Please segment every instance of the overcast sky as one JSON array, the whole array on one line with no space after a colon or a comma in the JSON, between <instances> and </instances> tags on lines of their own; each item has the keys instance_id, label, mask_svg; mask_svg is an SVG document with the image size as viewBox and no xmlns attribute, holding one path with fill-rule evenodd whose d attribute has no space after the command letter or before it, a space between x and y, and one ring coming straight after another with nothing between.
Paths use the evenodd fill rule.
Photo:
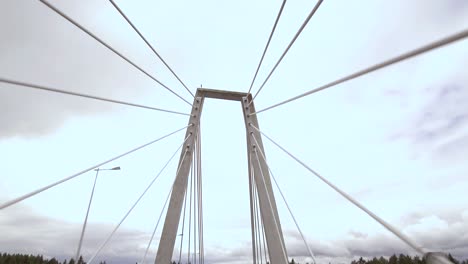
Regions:
<instances>
[{"instance_id":1,"label":"overcast sky","mask_svg":"<svg viewBox=\"0 0 468 264\"><path fill-rule=\"evenodd\" d=\"M464 40L258 115L260 128L306 163L429 250L450 252L460 258L468 258L468 162L468 41ZM185 126L188 117L101 102L0 83L0 204ZM383 60L468 28L468 2L463 0L366 1L325 1L321 6L256 100L256 108L261 109ZM38 1L1 0L0 5L0 77L189 113L189 106ZM118 4L194 93L199 86L224 90L247 91L282 1L122 1ZM247 263L251 258L250 224L245 129L239 103L206 99L202 119L205 234L206 263ZM370 257L400 253L417 254L264 139L268 161L319 263L343 263L360 256ZM0 212L0 252L41 254L65 259L74 256L95 173L91 172ZM183 141L182 132L101 168L122 167L121 171L100 173L82 252L87 261L151 180ZM191 97L127 24L108 1L51 1L52 4L96 34L189 101ZM168 167L97 259L115 263L128 263L140 261L175 175L175 160ZM255 86L255 92L314 5L316 1L288 1ZM301 261L307 260L307 252L279 194L274 189L289 256ZM150 260L155 258L160 228L152 247Z\"/></svg>"}]
</instances>

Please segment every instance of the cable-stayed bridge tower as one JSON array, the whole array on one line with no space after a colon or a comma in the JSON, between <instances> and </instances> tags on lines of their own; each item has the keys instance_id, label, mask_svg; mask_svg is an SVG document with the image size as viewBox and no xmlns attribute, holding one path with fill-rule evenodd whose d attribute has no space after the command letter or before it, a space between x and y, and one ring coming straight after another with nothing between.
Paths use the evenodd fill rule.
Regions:
<instances>
[{"instance_id":1,"label":"cable-stayed bridge tower","mask_svg":"<svg viewBox=\"0 0 468 264\"><path fill-rule=\"evenodd\" d=\"M216 90L204 89L199 88L196 93L185 137L189 138L184 145L181 151L179 163L179 169L177 173L172 192L155 263L171 263L180 219L185 195L187 191L189 174L195 150L195 143L200 137L199 129L204 100L208 98L212 99L231 100L240 102L240 106L244 116L247 139L247 148L249 165L249 175L253 175L249 182L250 193L252 199L252 192L257 192L259 207L264 229L270 262L273 264L287 263L287 254L274 195L268 167L264 159L260 158L260 152L264 155L264 150L260 133L252 128L252 126L259 127L258 121L256 115L249 115L255 111L255 107L253 103L251 94ZM252 213L251 215L251 222L255 221ZM254 200L249 205L253 206Z\"/></svg>"}]
</instances>

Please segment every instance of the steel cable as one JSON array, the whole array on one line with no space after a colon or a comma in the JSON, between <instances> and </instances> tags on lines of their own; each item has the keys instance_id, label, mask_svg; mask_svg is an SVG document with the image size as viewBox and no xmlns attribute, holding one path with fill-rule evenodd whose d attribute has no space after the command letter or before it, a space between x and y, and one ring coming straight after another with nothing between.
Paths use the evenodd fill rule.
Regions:
<instances>
[{"instance_id":1,"label":"steel cable","mask_svg":"<svg viewBox=\"0 0 468 264\"><path fill-rule=\"evenodd\" d=\"M172 155L165 165L163 167L153 179L130 208L121 220L106 239L100 246L96 252L93 255L86 263L91 264L94 259L98 255L111 239L121 225L129 215L144 196L154 183L159 177L166 167L167 167L179 150L192 135L190 134Z\"/></svg>"},{"instance_id":2,"label":"steel cable","mask_svg":"<svg viewBox=\"0 0 468 264\"><path fill-rule=\"evenodd\" d=\"M261 91L276 69L290 49L308 23L315 13L320 6L323 1L324 0L319 0L313 8L291 41L288 46L283 53L262 84L257 92L254 96L252 100L249 104L249 106L258 95Z\"/></svg>"},{"instance_id":3,"label":"steel cable","mask_svg":"<svg viewBox=\"0 0 468 264\"><path fill-rule=\"evenodd\" d=\"M423 255L427 253L422 247L418 245L408 237L387 222L368 209L348 194L343 191L323 177L315 171L309 167L303 162L297 158L268 136L253 125L248 124L264 136L269 140L276 146L313 174L326 184L337 192L347 200L359 208L384 227L389 231L395 235L408 245L419 253Z\"/></svg>"},{"instance_id":4,"label":"steel cable","mask_svg":"<svg viewBox=\"0 0 468 264\"><path fill-rule=\"evenodd\" d=\"M408 52L402 54L395 57L374 65L356 72L311 90L307 92L260 110L253 113L249 114L249 116L263 112L293 101L309 95L334 86L356 78L372 72L394 64L416 56L432 50L452 43L463 39L468 37L468 29L467 29L455 34L436 41L429 44Z\"/></svg>"},{"instance_id":5,"label":"steel cable","mask_svg":"<svg viewBox=\"0 0 468 264\"><path fill-rule=\"evenodd\" d=\"M127 22L134 30L146 44L161 61L166 67L177 79L192 96L193 97L195 96L194 95L185 84L179 77L166 62L159 54L155 49L143 35L136 27L131 21L113 0L108 0L122 16Z\"/></svg>"},{"instance_id":6,"label":"steel cable","mask_svg":"<svg viewBox=\"0 0 468 264\"><path fill-rule=\"evenodd\" d=\"M169 110L148 106L137 104L122 101L101 97L80 93L63 90L48 87L40 85L32 84L13 80L2 78L0 78L0 82L31 88L40 90L69 95L92 99L102 101L118 104L130 106L147 109L165 112L181 115L190 116L190 114Z\"/></svg>"},{"instance_id":7,"label":"steel cable","mask_svg":"<svg viewBox=\"0 0 468 264\"><path fill-rule=\"evenodd\" d=\"M260 68L262 64L264 58L267 51L272 38L274 34L275 30L280 18L285 5L287 0L283 0L282 4L278 13L272 29L262 55L260 60L253 78L249 89L247 93L250 93L251 90L255 81Z\"/></svg>"},{"instance_id":8,"label":"steel cable","mask_svg":"<svg viewBox=\"0 0 468 264\"><path fill-rule=\"evenodd\" d=\"M38 189L22 196L16 198L6 202L0 205L0 210L4 209L26 199L38 194L46 190L65 182L70 180L84 173L110 162L127 155L145 147L157 142L167 137L187 128L193 125L189 125L177 130L157 139L145 144L135 148L117 156L105 161L92 166L65 178L56 182L46 186Z\"/></svg>"},{"instance_id":9,"label":"steel cable","mask_svg":"<svg viewBox=\"0 0 468 264\"><path fill-rule=\"evenodd\" d=\"M272 178L273 178L275 184L287 208L297 228L309 254L313 262L313 264L316 264L316 258L307 242L307 241L289 205L281 189L268 164L265 156L262 150L260 148L259 150L260 154L268 169ZM258 142L254 134L251 134L256 144L258 145Z\"/></svg>"},{"instance_id":10,"label":"steel cable","mask_svg":"<svg viewBox=\"0 0 468 264\"><path fill-rule=\"evenodd\" d=\"M141 72L153 80L179 98L188 104L191 105L188 101L175 92L167 86L143 69L137 65L132 61L120 53L115 49L111 46L92 33L77 22L55 7L46 0L38 0L64 18L90 36L107 48L120 57L133 66Z\"/></svg>"}]
</instances>

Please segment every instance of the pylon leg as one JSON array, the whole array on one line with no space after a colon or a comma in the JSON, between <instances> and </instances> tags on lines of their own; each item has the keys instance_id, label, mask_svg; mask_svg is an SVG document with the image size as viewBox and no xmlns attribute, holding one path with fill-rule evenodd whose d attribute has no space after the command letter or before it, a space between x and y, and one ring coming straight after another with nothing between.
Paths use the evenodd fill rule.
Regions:
<instances>
[{"instance_id":1,"label":"pylon leg","mask_svg":"<svg viewBox=\"0 0 468 264\"><path fill-rule=\"evenodd\" d=\"M193 153L195 141L198 134L199 120L202 110L204 99L203 97L195 97L189 122L190 127L187 128L185 139L190 136L182 150L179 162L179 170L175 180L163 229L159 245L155 263L163 263L167 264L172 263L172 257L179 224L182 207L185 193L187 189L187 183L191 165L193 158Z\"/></svg>"},{"instance_id":2,"label":"pylon leg","mask_svg":"<svg viewBox=\"0 0 468 264\"><path fill-rule=\"evenodd\" d=\"M260 211L263 222L268 249L269 256L271 264L284 264L288 263L286 247L285 249L283 234L278 213L273 191L268 167L264 160L261 158L260 154L256 155L256 151L261 151L265 154L261 134L257 131L251 128L250 124L258 128L258 120L256 115L249 116L249 114L255 112L254 102L248 105L251 99L251 95L250 94L242 99L242 103L248 139L247 143L254 172L254 179L258 194ZM251 135L255 136L257 142L253 142Z\"/></svg>"}]
</instances>

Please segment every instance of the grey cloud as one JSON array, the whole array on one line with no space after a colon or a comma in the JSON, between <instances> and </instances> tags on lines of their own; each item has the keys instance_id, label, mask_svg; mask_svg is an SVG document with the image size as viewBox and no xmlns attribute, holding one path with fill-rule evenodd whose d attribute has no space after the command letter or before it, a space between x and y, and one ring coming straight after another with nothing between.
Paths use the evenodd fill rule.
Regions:
<instances>
[{"instance_id":1,"label":"grey cloud","mask_svg":"<svg viewBox=\"0 0 468 264\"><path fill-rule=\"evenodd\" d=\"M7 0L0 3L0 29L2 36L0 43L0 77L66 90L137 103L148 93L168 95L166 91L93 39L38 1L21 1ZM0 132L0 139L16 136L25 137L41 136L52 132L61 126L68 120L73 117L126 109L128 106L116 106L109 103L40 91L29 88L0 83L0 121L2 125ZM121 17L105 2L85 1L62 3L55 1L58 7L132 59L144 57L144 61L136 60L137 63L147 69L146 60L154 62L154 57L131 54L136 50L148 51L142 48L141 43ZM156 97L153 104L164 108L164 99ZM123 27L118 31L108 29L116 27ZM165 108L177 108L178 103ZM172 103L172 98L167 104Z\"/></svg>"},{"instance_id":2,"label":"grey cloud","mask_svg":"<svg viewBox=\"0 0 468 264\"><path fill-rule=\"evenodd\" d=\"M416 122L415 126L419 129L414 134L414 140L418 142L424 141L437 140L464 127L464 125L468 124L468 111L466 107L466 103L468 99L468 93L462 85L448 85L441 88L439 92L437 92L432 101L429 102Z\"/></svg>"},{"instance_id":3,"label":"grey cloud","mask_svg":"<svg viewBox=\"0 0 468 264\"><path fill-rule=\"evenodd\" d=\"M250 245L246 245L239 248L234 249L212 248L206 250L206 254L205 259L206 263L232 263L230 264L239 263L245 263L252 259L252 251Z\"/></svg>"},{"instance_id":4,"label":"grey cloud","mask_svg":"<svg viewBox=\"0 0 468 264\"><path fill-rule=\"evenodd\" d=\"M406 222L405 231L407 235L427 249L449 252L458 257L464 259L468 258L467 252L463 251L468 245L468 223L464 217L462 211L455 211L441 210L437 213L432 213L428 211L422 212L414 212L402 218L403 222ZM352 255L357 256L365 256L369 257L382 255L387 256L394 253L404 253L413 255L416 253L402 242L398 240L392 235L387 233L386 235L379 234L359 239L355 239L345 240L344 243ZM424 218L432 217L434 216L446 223L448 225L442 228L438 227L427 227L420 231L415 231L421 229L411 229L421 223Z\"/></svg>"},{"instance_id":5,"label":"grey cloud","mask_svg":"<svg viewBox=\"0 0 468 264\"><path fill-rule=\"evenodd\" d=\"M441 220L447 224L447 228L434 228L431 230L418 231L411 234L416 237L421 241L425 241L425 245L427 249L441 250L450 252L455 256L461 259L465 259L468 258L468 222L462 210L458 211L444 209L436 210L427 210L412 213L412 218L416 224L421 222L425 217L434 216Z\"/></svg>"},{"instance_id":6,"label":"grey cloud","mask_svg":"<svg viewBox=\"0 0 468 264\"><path fill-rule=\"evenodd\" d=\"M417 254L404 243L389 235L378 234L361 238L356 238L332 241L326 243L314 241L309 241L310 246L315 255L319 258L353 259L361 257L365 257L369 258L383 256L390 256L394 254L404 254L415 255ZM453 239L453 235L442 233L438 233L431 229L426 237L419 234L412 234L412 237L418 240L427 239L424 241L432 241L429 243L425 243L425 247L440 251L450 252L459 259L466 259L468 256L464 249L468 246L468 241L463 241L463 243L454 244L445 244ZM299 258L305 258L309 255L302 242L298 241L288 245L288 251L290 257Z\"/></svg>"},{"instance_id":7,"label":"grey cloud","mask_svg":"<svg viewBox=\"0 0 468 264\"><path fill-rule=\"evenodd\" d=\"M437 147L436 151L439 158L445 158L450 157L452 160L457 161L465 161L466 159L466 151L468 148L468 134L456 138L445 143Z\"/></svg>"},{"instance_id":8,"label":"grey cloud","mask_svg":"<svg viewBox=\"0 0 468 264\"><path fill-rule=\"evenodd\" d=\"M70 258L75 253L79 232L81 225L39 215L28 208L18 205L2 211L0 215L0 239L1 251L38 254L56 257L60 259ZM441 210L437 215L425 211L411 213L401 219L408 224L404 227L406 233L416 241L429 250L439 250L450 252L456 257L466 259L468 246L468 222L463 212ZM345 263L354 258L362 257L389 256L396 253L415 255L409 247L387 232L370 235L355 231L350 231L348 236L341 239L328 241L309 239L309 244L319 261L331 261L335 263ZM98 259L114 263L133 263L140 260L143 255L150 234L141 231L122 228L117 232L110 244L106 247ZM245 263L251 259L251 249L250 242L246 242L241 248L227 249L220 247L206 248L205 263ZM103 240L111 231L114 225L91 223L88 228L85 239L83 251L85 259L90 257ZM289 256L298 260L304 260L308 257L308 253L298 233L292 230L285 230L285 239ZM422 231L416 231L410 228L418 225L423 219L434 215L448 224L445 228L427 228ZM154 257L155 252L153 250L150 256ZM184 255L184 259L188 256Z\"/></svg>"},{"instance_id":9,"label":"grey cloud","mask_svg":"<svg viewBox=\"0 0 468 264\"><path fill-rule=\"evenodd\" d=\"M0 245L2 245L0 251L5 252L31 254L40 254L46 256L55 257L59 259L68 259L75 256L81 225L51 218L40 215L26 207L17 205L1 211L0 218ZM113 263L130 263L126 260L137 261L143 256L144 250L140 245L146 244L149 239L149 235L139 231L122 228L121 227L109 244L97 258L97 260L114 260ZM86 260L90 257L110 233L114 226L109 224L89 223L83 245L82 254Z\"/></svg>"},{"instance_id":10,"label":"grey cloud","mask_svg":"<svg viewBox=\"0 0 468 264\"><path fill-rule=\"evenodd\" d=\"M399 87L387 87L381 94L386 100L394 102L393 107L411 108L409 106L429 95L433 96L426 104L421 111L413 116L402 116L408 120L403 120L389 138L396 139L408 139L425 153L430 151L438 159L451 159L453 154L456 158L463 156L462 146L457 146L456 142L465 141L463 135L459 135L450 142L438 142L463 131L468 131L468 109L466 105L468 98L466 67L466 50L462 45L466 43L459 42L433 51L434 53L452 49L458 51L459 55L448 54L447 60L451 63L443 65L430 65L436 72L441 66L450 69L452 73L447 73L447 69L440 69L442 80L417 95L418 101L413 98L415 88L426 88L415 86L415 78L411 78L412 74L418 74L421 67L417 59L407 60L407 64L415 63L413 68L407 67L403 71L397 65L389 67L388 71L398 72L399 77L408 79L408 84L404 84ZM372 40L377 40L364 47L363 60L373 63L425 44L466 28L468 6L467 2L454 0L433 2L429 5L424 1L419 0L405 3L404 7L399 8L398 19L390 19L396 14L392 12L383 12L379 19L388 21L383 31L381 25L375 25L378 29L372 30ZM348 90L350 97L355 99L366 96L356 93L357 88ZM394 7L394 3L387 2L379 4L380 8L385 9L387 5ZM367 95L373 101L377 98ZM421 57L430 56L429 52ZM425 25L419 28L413 25ZM416 80L416 85L422 81ZM371 73L368 78L373 78Z\"/></svg>"},{"instance_id":11,"label":"grey cloud","mask_svg":"<svg viewBox=\"0 0 468 264\"><path fill-rule=\"evenodd\" d=\"M4 35L0 44L0 75L4 77L43 85L66 90L75 86L79 82L71 76L86 69L86 62L78 60L74 55L63 57L63 54L76 47L66 40L75 40L76 30L66 30L62 25L53 27L54 21L53 13L47 14L47 9L38 2L12 1L2 1L0 9L0 27ZM34 136L46 134L58 128L66 119L74 114L87 114L106 109L106 105L89 102L85 100L76 100L67 96L50 94L42 91L38 92L29 88L21 87L0 83L0 120L4 125L1 130L0 137L21 136ZM72 60L70 71L68 71L65 62L68 58ZM17 23L19 17L29 17ZM93 50L89 48L84 50L93 54ZM70 82L65 82L68 77ZM79 54L82 49L77 51Z\"/></svg>"},{"instance_id":12,"label":"grey cloud","mask_svg":"<svg viewBox=\"0 0 468 264\"><path fill-rule=\"evenodd\" d=\"M31 254L40 254L51 258L54 257L61 260L73 258L76 250L81 227L80 223L73 223L44 216L22 205L16 205L0 212L0 252L5 252ZM149 233L131 229L126 229L121 227L111 241L97 257L95 261L105 260L109 263L119 264L140 262L143 256L150 237ZM114 224L100 223L89 223L83 244L82 253L85 261L90 258L114 228ZM244 263L251 258L251 250L246 243L245 247L232 249L216 248L206 249L205 263ZM148 258L153 259L156 253L154 249L159 237L155 236ZM187 255L183 254L181 259L187 259ZM174 259L179 256L175 253ZM180 250L176 247L175 252Z\"/></svg>"},{"instance_id":13,"label":"grey cloud","mask_svg":"<svg viewBox=\"0 0 468 264\"><path fill-rule=\"evenodd\" d=\"M417 1L405 2L404 7L398 9L398 19L394 19L396 14L392 12L382 13L378 20L388 21L383 29L381 25L377 25L373 28L371 41L379 40L379 44L375 45L369 45L365 47L362 57L374 62L378 58L379 61L389 56L393 56L404 51L426 44L425 42L429 42L455 32L463 30L466 26L466 13L468 10L468 4L464 1L453 0L432 2L429 4L423 0L415 0ZM382 9L392 9L395 3L387 2L379 3ZM425 26L419 28L408 26L409 24ZM382 58L382 54L387 54L383 57Z\"/></svg>"},{"instance_id":14,"label":"grey cloud","mask_svg":"<svg viewBox=\"0 0 468 264\"><path fill-rule=\"evenodd\" d=\"M317 259L327 259L332 260L333 263L340 259L347 263L352 259L359 257L387 256L396 253L410 253L405 247L400 245L388 237L379 235L366 238L357 238L329 241L319 241L309 240L309 245L314 254ZM309 254L302 241L297 241L287 245L289 256L296 259L303 259L308 258Z\"/></svg>"},{"instance_id":15,"label":"grey cloud","mask_svg":"<svg viewBox=\"0 0 468 264\"><path fill-rule=\"evenodd\" d=\"M104 106L87 102L79 101L68 98L63 98L66 96L49 96L36 92L28 91L28 88L16 87L4 85L0 84L0 102L1 121L4 125L0 134L0 138L15 136L30 137L44 135L53 131L59 127L71 116L75 114L85 115L104 110Z\"/></svg>"},{"instance_id":16,"label":"grey cloud","mask_svg":"<svg viewBox=\"0 0 468 264\"><path fill-rule=\"evenodd\" d=\"M308 238L309 245L313 252L315 256L324 257L322 256L331 257L349 256L349 252L347 248L339 245L342 242L332 241L320 241ZM301 257L308 256L308 252L300 235L297 230L286 230L284 233L285 238L285 242L288 252L291 257Z\"/></svg>"},{"instance_id":17,"label":"grey cloud","mask_svg":"<svg viewBox=\"0 0 468 264\"><path fill-rule=\"evenodd\" d=\"M419 224L425 218L434 217L446 224L446 227L435 227L421 231L421 230L412 231L412 235L420 241L424 241L424 246L429 249L441 249L447 251L453 252L453 254L466 258L468 257L468 252L462 251L468 247L468 222L463 210L457 211L440 209L442 210L426 210L412 213L411 216L415 223L413 224ZM411 225L407 226L411 228Z\"/></svg>"},{"instance_id":18,"label":"grey cloud","mask_svg":"<svg viewBox=\"0 0 468 264\"><path fill-rule=\"evenodd\" d=\"M458 211L441 209L436 212L433 210L415 211L401 218L400 225L408 236L428 250L449 252L453 255L460 259L468 259L468 254L466 250L468 247L468 222L464 214L463 210ZM318 258L322 258L351 259L361 257L388 256L401 253L412 255L416 254L411 248L391 234L386 232L370 235L353 230L349 232L350 237L345 237L339 240L329 241L309 240L309 245ZM289 256L297 258L304 258L309 255L302 240L297 231L287 231L285 234ZM425 227L422 229L415 228L426 218L435 217L447 225L444 227Z\"/></svg>"},{"instance_id":19,"label":"grey cloud","mask_svg":"<svg viewBox=\"0 0 468 264\"><path fill-rule=\"evenodd\" d=\"M468 108L465 106L468 101L468 90L466 86L466 76L456 80L439 88L433 87L425 90L428 94L432 94L432 98L428 101L421 111L414 116L409 118L406 125L400 128L398 132L391 136L392 139L408 139L419 151L431 153L432 157L438 160L445 160L458 161L465 155L468 144Z\"/></svg>"},{"instance_id":20,"label":"grey cloud","mask_svg":"<svg viewBox=\"0 0 468 264\"><path fill-rule=\"evenodd\" d=\"M351 256L355 257L360 256L370 257L377 256L388 256L395 253L411 254L413 256L414 252L401 242L392 237L385 235L380 234L378 235L370 236L366 238L345 240L344 245L349 251Z\"/></svg>"},{"instance_id":21,"label":"grey cloud","mask_svg":"<svg viewBox=\"0 0 468 264\"><path fill-rule=\"evenodd\" d=\"M352 237L360 239L361 238L367 238L368 236L367 234L359 232L360 231L349 231L349 233Z\"/></svg>"},{"instance_id":22,"label":"grey cloud","mask_svg":"<svg viewBox=\"0 0 468 264\"><path fill-rule=\"evenodd\" d=\"M420 223L420 220L425 216L420 212L413 212L411 213L406 215L402 217L401 222L402 226L408 226Z\"/></svg>"}]
</instances>

